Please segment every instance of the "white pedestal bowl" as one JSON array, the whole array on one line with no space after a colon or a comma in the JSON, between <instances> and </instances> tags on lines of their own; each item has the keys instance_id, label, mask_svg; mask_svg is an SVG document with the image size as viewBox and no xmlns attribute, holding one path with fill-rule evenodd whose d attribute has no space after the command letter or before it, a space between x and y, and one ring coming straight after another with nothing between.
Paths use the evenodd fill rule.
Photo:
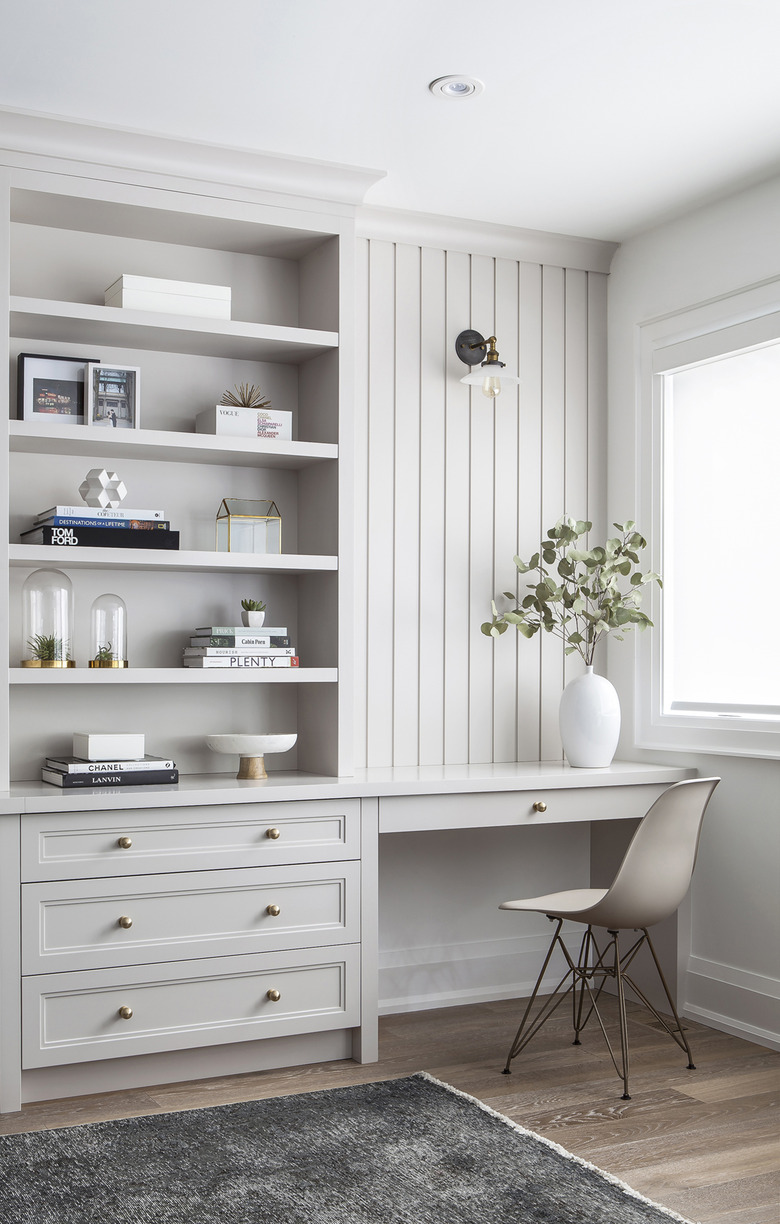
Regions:
<instances>
[{"instance_id":1,"label":"white pedestal bowl","mask_svg":"<svg viewBox=\"0 0 780 1224\"><path fill-rule=\"evenodd\" d=\"M236 778L240 780L267 778L264 762L264 754L289 751L297 741L297 733L280 734L224 734L210 735L206 737L207 746L213 751L225 754L239 755L240 765Z\"/></svg>"}]
</instances>

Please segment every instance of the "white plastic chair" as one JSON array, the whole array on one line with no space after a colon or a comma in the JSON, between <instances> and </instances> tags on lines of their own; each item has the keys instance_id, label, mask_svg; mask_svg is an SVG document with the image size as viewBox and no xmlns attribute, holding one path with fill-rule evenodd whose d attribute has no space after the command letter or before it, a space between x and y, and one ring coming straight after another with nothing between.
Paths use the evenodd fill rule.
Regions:
<instances>
[{"instance_id":1,"label":"white plastic chair","mask_svg":"<svg viewBox=\"0 0 780 1224\"><path fill-rule=\"evenodd\" d=\"M580 1035L591 1015L595 1014L617 1073L623 1081L623 1099L628 1101L629 1054L625 1006L626 985L688 1055L688 1069L695 1069L691 1050L647 929L675 912L687 893L694 868L704 813L719 778L693 779L671 785L653 804L636 830L610 888L583 888L502 903L500 909L542 913L558 923L537 981L508 1055L504 1073L510 1074L510 1064L571 992L575 1045L581 1044ZM654 1007L626 972L644 943L649 948L674 1019L674 1027ZM621 1058L619 1066L597 1005L607 979L616 983L619 1011ZM531 1021L530 1016L555 947L560 948L569 968ZM576 962L561 937L561 928L565 920L587 924ZM619 937L625 929L642 933L627 951L621 951ZM610 939L600 951L592 927L606 928ZM588 1009L583 1018L587 995Z\"/></svg>"}]
</instances>

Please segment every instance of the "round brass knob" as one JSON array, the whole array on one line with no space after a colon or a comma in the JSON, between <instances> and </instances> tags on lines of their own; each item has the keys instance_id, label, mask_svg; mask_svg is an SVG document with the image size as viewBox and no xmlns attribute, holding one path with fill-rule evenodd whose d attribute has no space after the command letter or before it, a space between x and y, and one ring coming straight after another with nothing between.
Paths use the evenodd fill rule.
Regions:
<instances>
[{"instance_id":1,"label":"round brass knob","mask_svg":"<svg viewBox=\"0 0 780 1224\"><path fill-rule=\"evenodd\" d=\"M280 839L280 830L277 828L270 828L266 830L266 837L272 840Z\"/></svg>"},{"instance_id":2,"label":"round brass knob","mask_svg":"<svg viewBox=\"0 0 780 1224\"><path fill-rule=\"evenodd\" d=\"M533 811L540 813L544 813L547 809L547 804L542 800L538 800L533 803Z\"/></svg>"},{"instance_id":3,"label":"round brass knob","mask_svg":"<svg viewBox=\"0 0 780 1224\"><path fill-rule=\"evenodd\" d=\"M267 992L267 999L273 1002L278 1002L281 997L279 990L275 989L269 989Z\"/></svg>"},{"instance_id":4,"label":"round brass knob","mask_svg":"<svg viewBox=\"0 0 780 1224\"><path fill-rule=\"evenodd\" d=\"M121 928L126 929L130 929L133 924L133 919L126 915L122 915L118 920L118 924Z\"/></svg>"},{"instance_id":5,"label":"round brass knob","mask_svg":"<svg viewBox=\"0 0 780 1224\"><path fill-rule=\"evenodd\" d=\"M132 839L128 836L120 836L117 843L119 847L123 849L127 849L131 848L132 844Z\"/></svg>"},{"instance_id":6,"label":"round brass knob","mask_svg":"<svg viewBox=\"0 0 780 1224\"><path fill-rule=\"evenodd\" d=\"M270 916L275 917L279 916L281 911L279 905L275 904L269 904L266 908L266 913Z\"/></svg>"},{"instance_id":7,"label":"round brass knob","mask_svg":"<svg viewBox=\"0 0 780 1224\"><path fill-rule=\"evenodd\" d=\"M133 1015L133 1010L131 1006L124 1005L119 1008L118 1013L119 1017L125 1020L131 1019Z\"/></svg>"}]
</instances>

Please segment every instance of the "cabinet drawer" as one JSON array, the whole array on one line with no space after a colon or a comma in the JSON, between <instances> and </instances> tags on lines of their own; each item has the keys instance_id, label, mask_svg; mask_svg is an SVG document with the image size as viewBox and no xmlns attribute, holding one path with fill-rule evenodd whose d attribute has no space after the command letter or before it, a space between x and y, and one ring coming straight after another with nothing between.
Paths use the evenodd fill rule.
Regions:
<instances>
[{"instance_id":1,"label":"cabinet drawer","mask_svg":"<svg viewBox=\"0 0 780 1224\"><path fill-rule=\"evenodd\" d=\"M379 798L379 833L396 833L442 829L514 826L637 818L641 818L655 800L667 787L669 783L623 786L588 786L569 788L544 788L484 793Z\"/></svg>"},{"instance_id":2,"label":"cabinet drawer","mask_svg":"<svg viewBox=\"0 0 780 1224\"><path fill-rule=\"evenodd\" d=\"M259 866L300 862L318 862L360 857L359 800L335 801L327 800L225 805L180 809L163 808L137 809L114 813L90 812L23 816L22 823L22 877L23 881L82 878L240 866Z\"/></svg>"},{"instance_id":3,"label":"cabinet drawer","mask_svg":"<svg viewBox=\"0 0 780 1224\"><path fill-rule=\"evenodd\" d=\"M359 1023L359 957L354 944L339 948L213 959L147 968L98 970L88 973L35 976L24 979L22 991L23 1025L23 1067L28 1068L72 1063L352 1027ZM120 1009L132 1009L130 1019L120 1017Z\"/></svg>"},{"instance_id":4,"label":"cabinet drawer","mask_svg":"<svg viewBox=\"0 0 780 1224\"><path fill-rule=\"evenodd\" d=\"M145 876L131 878L25 884L22 889L22 961L25 974L159 962L202 956L226 955L353 942L359 939L359 863L347 862L336 865L312 865Z\"/></svg>"}]
</instances>

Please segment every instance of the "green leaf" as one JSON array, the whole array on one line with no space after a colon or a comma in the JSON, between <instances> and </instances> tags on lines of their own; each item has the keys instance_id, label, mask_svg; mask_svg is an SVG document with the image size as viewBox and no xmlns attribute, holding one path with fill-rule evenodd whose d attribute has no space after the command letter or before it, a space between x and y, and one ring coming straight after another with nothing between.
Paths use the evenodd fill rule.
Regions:
<instances>
[{"instance_id":1,"label":"green leaf","mask_svg":"<svg viewBox=\"0 0 780 1224\"><path fill-rule=\"evenodd\" d=\"M538 630L539 626L538 625L520 624L518 626L518 632L528 639L532 638Z\"/></svg>"}]
</instances>

